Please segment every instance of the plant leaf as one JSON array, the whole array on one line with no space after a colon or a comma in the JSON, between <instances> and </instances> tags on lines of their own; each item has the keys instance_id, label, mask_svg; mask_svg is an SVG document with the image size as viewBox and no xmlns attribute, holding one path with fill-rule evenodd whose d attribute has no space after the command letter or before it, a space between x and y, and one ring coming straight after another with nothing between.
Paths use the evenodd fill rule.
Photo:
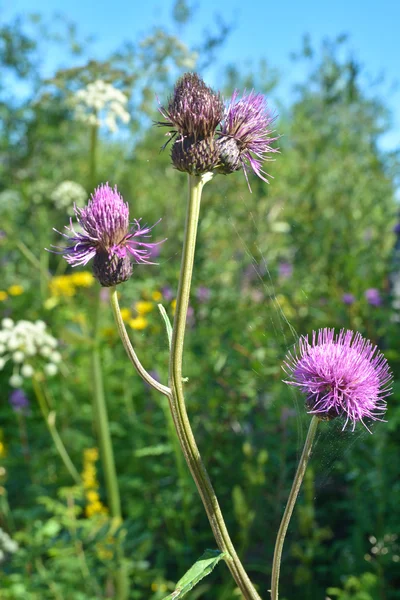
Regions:
<instances>
[{"instance_id":1,"label":"plant leaf","mask_svg":"<svg viewBox=\"0 0 400 600\"><path fill-rule=\"evenodd\" d=\"M167 335L168 339L169 347L171 350L172 332L172 326L168 316L164 307L162 304L158 304L158 307L161 315L164 321L166 328Z\"/></svg>"},{"instance_id":2,"label":"plant leaf","mask_svg":"<svg viewBox=\"0 0 400 600\"><path fill-rule=\"evenodd\" d=\"M204 553L176 584L176 590L162 600L175 600L184 596L198 583L205 577L211 573L220 560L228 558L228 555L217 550L206 550Z\"/></svg>"}]
</instances>

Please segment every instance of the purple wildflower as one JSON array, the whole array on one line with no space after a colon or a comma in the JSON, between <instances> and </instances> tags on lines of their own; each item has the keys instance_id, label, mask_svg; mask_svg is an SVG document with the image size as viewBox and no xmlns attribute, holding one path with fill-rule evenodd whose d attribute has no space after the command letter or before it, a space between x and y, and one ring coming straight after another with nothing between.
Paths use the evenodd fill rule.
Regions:
<instances>
[{"instance_id":1,"label":"purple wildflower","mask_svg":"<svg viewBox=\"0 0 400 600\"><path fill-rule=\"evenodd\" d=\"M204 286L199 286L196 291L196 296L197 300L201 303L206 302L210 299L211 294L211 290L208 287Z\"/></svg>"},{"instance_id":2,"label":"purple wildflower","mask_svg":"<svg viewBox=\"0 0 400 600\"><path fill-rule=\"evenodd\" d=\"M369 304L376 307L381 306L382 302L382 299L379 290L375 288L370 288L366 290L364 294L366 299Z\"/></svg>"},{"instance_id":3,"label":"purple wildflower","mask_svg":"<svg viewBox=\"0 0 400 600\"><path fill-rule=\"evenodd\" d=\"M140 226L140 219L129 223L129 207L118 192L116 185L113 189L107 183L96 188L87 205L83 208L74 207L75 216L83 232L76 232L70 219L70 227L65 227L69 233L63 235L69 242L68 247L58 249L71 266L85 265L94 258L93 269L94 275L104 287L113 286L129 279L132 273L131 257L137 263L147 263L152 264L150 260L152 249L158 244L140 241L144 238L148 238L152 227Z\"/></svg>"},{"instance_id":4,"label":"purple wildflower","mask_svg":"<svg viewBox=\"0 0 400 600\"><path fill-rule=\"evenodd\" d=\"M283 279L287 279L291 277L293 272L293 265L286 261L282 261L284 262L279 263L278 268L279 276Z\"/></svg>"},{"instance_id":5,"label":"purple wildflower","mask_svg":"<svg viewBox=\"0 0 400 600\"><path fill-rule=\"evenodd\" d=\"M189 305L187 311L186 319L186 323L188 326L189 327L194 327L195 323L195 313L193 307Z\"/></svg>"},{"instance_id":6,"label":"purple wildflower","mask_svg":"<svg viewBox=\"0 0 400 600\"><path fill-rule=\"evenodd\" d=\"M167 301L172 301L170 300L174 299L175 295L171 287L169 286L165 286L161 288L161 292L163 296L163 298Z\"/></svg>"},{"instance_id":7,"label":"purple wildflower","mask_svg":"<svg viewBox=\"0 0 400 600\"><path fill-rule=\"evenodd\" d=\"M290 378L286 383L300 388L306 395L306 404L310 412L327 421L338 416L344 416L346 420L343 429L351 421L353 432L357 421L361 421L365 427L364 418L380 420L386 409L385 397L390 394L392 377L387 361L381 352L369 341L363 338L359 332L355 334L351 331L341 330L339 334L335 335L334 329L325 328L313 333L311 345L306 335L300 338L297 352L287 354L283 368Z\"/></svg>"},{"instance_id":8,"label":"purple wildflower","mask_svg":"<svg viewBox=\"0 0 400 600\"><path fill-rule=\"evenodd\" d=\"M228 174L242 168L248 182L247 169L249 165L257 176L268 183L268 175L262 169L262 162L267 159L268 154L278 152L278 149L272 147L271 143L276 141L279 137L271 137L272 130L270 128L275 118L270 112L264 95L253 91L248 94L244 93L242 98L238 101L238 91L234 91L221 126L221 136L217 143L220 150L220 162L219 171L224 174Z\"/></svg>"},{"instance_id":9,"label":"purple wildflower","mask_svg":"<svg viewBox=\"0 0 400 600\"><path fill-rule=\"evenodd\" d=\"M220 94L215 92L209 87L204 82L196 73L185 73L176 83L173 94L169 100L168 107L160 107L159 111L166 120L158 122L157 125L171 127L173 135L180 134L180 139L193 136L194 140L207 138L213 136L216 128L222 119L224 112L224 106Z\"/></svg>"},{"instance_id":10,"label":"purple wildflower","mask_svg":"<svg viewBox=\"0 0 400 600\"><path fill-rule=\"evenodd\" d=\"M353 294L349 293L344 293L342 296L342 300L344 304L348 305L352 305L355 301L355 298Z\"/></svg>"},{"instance_id":11,"label":"purple wildflower","mask_svg":"<svg viewBox=\"0 0 400 600\"><path fill-rule=\"evenodd\" d=\"M218 163L219 159L218 151L214 137L215 131L224 116L224 106L221 96L206 85L202 79L195 73L186 73L176 83L173 94L169 101L167 108L163 107L158 108L166 121L157 122L157 125L171 127L170 140L177 136L171 148L171 157L173 165L181 171L196 175L211 172Z\"/></svg>"},{"instance_id":12,"label":"purple wildflower","mask_svg":"<svg viewBox=\"0 0 400 600\"><path fill-rule=\"evenodd\" d=\"M28 412L30 404L27 397L22 389L16 389L10 394L9 401L11 406L14 412L18 413L22 413L26 414Z\"/></svg>"},{"instance_id":13,"label":"purple wildflower","mask_svg":"<svg viewBox=\"0 0 400 600\"><path fill-rule=\"evenodd\" d=\"M400 235L400 223L398 223L394 226L393 231L396 235Z\"/></svg>"}]
</instances>

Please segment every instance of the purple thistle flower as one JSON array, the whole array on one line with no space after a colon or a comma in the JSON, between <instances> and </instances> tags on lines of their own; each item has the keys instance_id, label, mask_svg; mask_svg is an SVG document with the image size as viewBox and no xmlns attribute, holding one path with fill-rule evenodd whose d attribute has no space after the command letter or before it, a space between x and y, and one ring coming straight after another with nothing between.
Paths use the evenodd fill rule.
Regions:
<instances>
[{"instance_id":1,"label":"purple thistle flower","mask_svg":"<svg viewBox=\"0 0 400 600\"><path fill-rule=\"evenodd\" d=\"M369 341L363 338L359 332L355 334L351 331L341 330L339 334L335 335L334 329L325 328L313 333L311 345L306 335L300 338L297 352L287 354L283 368L290 377L285 383L299 387L306 396L306 404L310 414L314 414L324 420L330 420L339 416L345 417L344 429L350 420L353 432L357 421L361 421L365 427L364 418L380 420L386 409L385 397L390 394L392 377L387 361L381 352Z\"/></svg>"},{"instance_id":2,"label":"purple thistle flower","mask_svg":"<svg viewBox=\"0 0 400 600\"><path fill-rule=\"evenodd\" d=\"M366 290L364 294L367 301L370 305L375 306L377 307L382 305L382 299L379 290L375 288L370 288Z\"/></svg>"},{"instance_id":3,"label":"purple thistle flower","mask_svg":"<svg viewBox=\"0 0 400 600\"><path fill-rule=\"evenodd\" d=\"M22 413L26 414L28 412L30 404L27 397L22 389L15 389L10 395L9 402L14 412L18 413Z\"/></svg>"},{"instance_id":4,"label":"purple thistle flower","mask_svg":"<svg viewBox=\"0 0 400 600\"><path fill-rule=\"evenodd\" d=\"M186 73L176 83L173 94L169 101L167 108L160 106L159 111L167 121L157 121L157 125L170 127L170 139L178 136L172 145L171 152L172 163L178 170L196 175L200 175L212 171L219 161L219 156L214 137L216 128L222 120L224 112L224 105L220 94L215 92L205 84L203 80L195 73Z\"/></svg>"},{"instance_id":5,"label":"purple thistle flower","mask_svg":"<svg viewBox=\"0 0 400 600\"><path fill-rule=\"evenodd\" d=\"M342 300L344 304L348 305L352 305L355 301L355 298L353 294L349 293L344 293L342 296Z\"/></svg>"},{"instance_id":6,"label":"purple thistle flower","mask_svg":"<svg viewBox=\"0 0 400 600\"><path fill-rule=\"evenodd\" d=\"M131 257L137 263L144 263L153 264L150 260L154 247L160 243L151 243L140 240L148 237L152 227L140 226L140 219L129 223L129 207L117 190L117 186L112 189L107 183L96 188L87 205L83 208L74 207L75 216L83 232L76 232L70 219L70 226L65 227L69 234L60 234L67 239L69 243L65 248L57 248L57 252L63 255L67 262L73 267L87 264L93 258L93 274L105 288L128 280L132 273Z\"/></svg>"},{"instance_id":7,"label":"purple thistle flower","mask_svg":"<svg viewBox=\"0 0 400 600\"><path fill-rule=\"evenodd\" d=\"M242 168L248 183L247 169L249 165L257 176L268 183L268 174L262 170L262 162L267 159L268 154L280 151L270 145L279 137L270 137L272 132L270 127L275 118L270 112L264 95L253 91L248 94L244 93L242 98L238 100L238 91L235 90L225 114L224 120L221 126L221 136L217 142L220 152L220 165L217 169L224 174L228 174Z\"/></svg>"},{"instance_id":8,"label":"purple thistle flower","mask_svg":"<svg viewBox=\"0 0 400 600\"><path fill-rule=\"evenodd\" d=\"M181 139L192 136L194 140L212 137L216 128L222 119L224 112L224 106L220 94L215 92L209 87L205 83L196 73L185 73L176 83L173 94L169 100L168 107L160 107L159 111L166 120L157 122L158 125L170 127L174 136L179 133Z\"/></svg>"}]
</instances>

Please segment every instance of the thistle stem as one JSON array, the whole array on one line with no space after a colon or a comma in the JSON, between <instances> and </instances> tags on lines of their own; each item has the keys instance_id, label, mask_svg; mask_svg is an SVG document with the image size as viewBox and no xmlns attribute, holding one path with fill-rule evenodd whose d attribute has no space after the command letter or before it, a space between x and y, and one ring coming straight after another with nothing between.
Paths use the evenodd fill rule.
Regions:
<instances>
[{"instance_id":1,"label":"thistle stem","mask_svg":"<svg viewBox=\"0 0 400 600\"><path fill-rule=\"evenodd\" d=\"M108 412L105 400L103 380L100 355L99 340L100 310L100 297L97 293L95 316L94 333L94 342L92 350L92 363L93 385L94 392L93 397L93 407L98 436L106 486L108 502L111 516L120 519L121 517L121 508L119 491L112 444L109 426Z\"/></svg>"},{"instance_id":2,"label":"thistle stem","mask_svg":"<svg viewBox=\"0 0 400 600\"><path fill-rule=\"evenodd\" d=\"M261 600L259 596L251 582L238 556L228 533L218 501L202 459L193 434L187 413L184 396L182 377L182 363L186 320L189 301L200 207L202 189L205 183L210 179L210 174L199 177L189 175L189 195L181 266L171 347L169 376L171 392L169 396L171 410L175 426L184 456L197 487L202 500L215 538L220 550L228 555L227 564L236 583L245 598L249 600Z\"/></svg>"},{"instance_id":3,"label":"thistle stem","mask_svg":"<svg viewBox=\"0 0 400 600\"><path fill-rule=\"evenodd\" d=\"M132 346L124 324L120 310L118 299L118 294L115 286L110 288L111 291L110 298L112 308L118 331L126 351L131 362L140 376L147 384L163 394L167 396L170 394L170 389L157 381L148 373L141 363L137 355Z\"/></svg>"},{"instance_id":4,"label":"thistle stem","mask_svg":"<svg viewBox=\"0 0 400 600\"><path fill-rule=\"evenodd\" d=\"M271 591L271 600L278 600L278 592L280 568L283 547L286 534L293 511L312 450L312 447L319 421L319 417L313 416L311 420L303 450L298 466L281 523L278 531L274 553L272 570Z\"/></svg>"}]
</instances>

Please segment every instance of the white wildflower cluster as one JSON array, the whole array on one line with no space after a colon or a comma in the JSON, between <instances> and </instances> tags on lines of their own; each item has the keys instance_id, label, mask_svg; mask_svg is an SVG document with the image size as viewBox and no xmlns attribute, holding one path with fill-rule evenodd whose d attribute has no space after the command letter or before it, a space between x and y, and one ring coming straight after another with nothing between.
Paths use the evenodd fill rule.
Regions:
<instances>
[{"instance_id":1,"label":"white wildflower cluster","mask_svg":"<svg viewBox=\"0 0 400 600\"><path fill-rule=\"evenodd\" d=\"M73 181L66 180L59 184L51 194L51 198L54 203L55 207L61 211L65 211L69 214L73 214L74 204L78 207L84 207L88 197L86 191L80 184Z\"/></svg>"},{"instance_id":2,"label":"white wildflower cluster","mask_svg":"<svg viewBox=\"0 0 400 600\"><path fill-rule=\"evenodd\" d=\"M14 554L18 549L18 544L0 527L0 565L5 559L7 554Z\"/></svg>"},{"instance_id":3,"label":"white wildflower cluster","mask_svg":"<svg viewBox=\"0 0 400 600\"><path fill-rule=\"evenodd\" d=\"M105 126L112 132L118 131L117 118L124 123L128 123L130 119L130 115L126 110L128 99L126 95L118 89L102 80L98 80L89 84L84 88L77 91L74 96L71 102L75 109L75 119L92 125Z\"/></svg>"},{"instance_id":4,"label":"white wildflower cluster","mask_svg":"<svg viewBox=\"0 0 400 600\"><path fill-rule=\"evenodd\" d=\"M47 180L40 179L32 183L29 188L29 200L37 204L46 204L50 195L52 186L51 182Z\"/></svg>"},{"instance_id":5,"label":"white wildflower cluster","mask_svg":"<svg viewBox=\"0 0 400 600\"><path fill-rule=\"evenodd\" d=\"M10 385L16 388L22 386L24 378L30 378L36 373L43 370L46 375L51 376L56 375L61 356L57 349L58 343L56 339L46 331L46 324L39 320L35 322L21 320L15 323L11 318L4 318L2 322L2 327L0 331L0 371L10 360L13 364L13 373L9 381Z\"/></svg>"}]
</instances>

